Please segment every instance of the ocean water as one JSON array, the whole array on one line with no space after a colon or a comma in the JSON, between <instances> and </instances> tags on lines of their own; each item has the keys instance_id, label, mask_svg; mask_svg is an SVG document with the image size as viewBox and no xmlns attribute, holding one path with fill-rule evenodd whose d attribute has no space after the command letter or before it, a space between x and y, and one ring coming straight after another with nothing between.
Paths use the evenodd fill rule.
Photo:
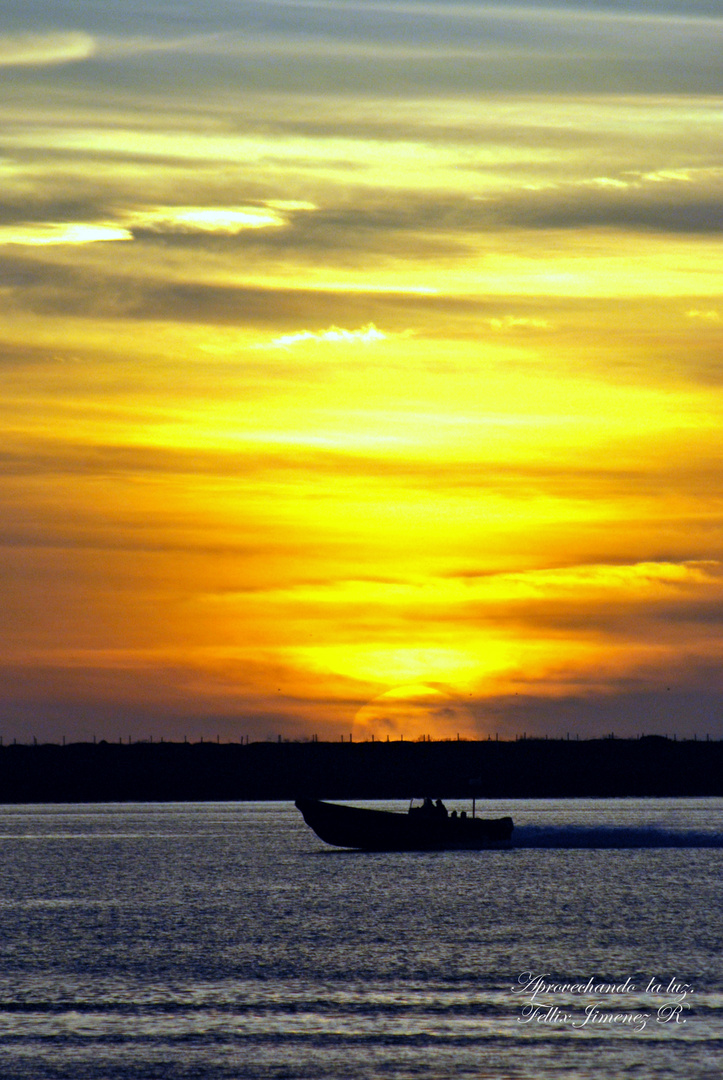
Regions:
<instances>
[{"instance_id":1,"label":"ocean water","mask_svg":"<svg viewBox=\"0 0 723 1080\"><path fill-rule=\"evenodd\" d=\"M334 851L316 839L290 803L0 807L0 1076L5 1080L302 1080L408 1080L637 1077L641 1080L719 1078L723 1072L723 801L718 799L509 801L478 804L482 815L513 814L517 841L512 851L373 854ZM402 804L368 804L403 810Z\"/></svg>"}]
</instances>

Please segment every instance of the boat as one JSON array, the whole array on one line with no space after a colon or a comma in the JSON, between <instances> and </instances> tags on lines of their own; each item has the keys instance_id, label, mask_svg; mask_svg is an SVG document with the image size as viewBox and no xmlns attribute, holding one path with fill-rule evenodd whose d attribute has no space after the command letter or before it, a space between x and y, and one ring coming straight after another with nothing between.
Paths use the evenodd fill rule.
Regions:
<instances>
[{"instance_id":1,"label":"boat","mask_svg":"<svg viewBox=\"0 0 723 1080\"><path fill-rule=\"evenodd\" d=\"M322 841L333 846L371 851L456 850L500 849L510 847L513 828L512 818L486 819L448 814L439 801L435 807L428 799L422 808L411 806L409 812L403 813L355 807L308 798L298 798L295 803L306 823Z\"/></svg>"}]
</instances>

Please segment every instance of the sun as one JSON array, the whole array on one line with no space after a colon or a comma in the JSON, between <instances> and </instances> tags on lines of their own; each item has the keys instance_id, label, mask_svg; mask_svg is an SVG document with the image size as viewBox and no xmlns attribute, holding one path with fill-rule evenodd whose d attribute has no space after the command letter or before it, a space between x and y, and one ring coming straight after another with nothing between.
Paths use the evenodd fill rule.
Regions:
<instances>
[{"instance_id":1,"label":"sun","mask_svg":"<svg viewBox=\"0 0 723 1080\"><path fill-rule=\"evenodd\" d=\"M377 696L358 710L354 719L353 736L357 741L370 740L400 740L414 741L427 736L436 739L463 737L478 737L474 718L465 704L448 689L437 684L421 683L409 683L391 689Z\"/></svg>"}]
</instances>

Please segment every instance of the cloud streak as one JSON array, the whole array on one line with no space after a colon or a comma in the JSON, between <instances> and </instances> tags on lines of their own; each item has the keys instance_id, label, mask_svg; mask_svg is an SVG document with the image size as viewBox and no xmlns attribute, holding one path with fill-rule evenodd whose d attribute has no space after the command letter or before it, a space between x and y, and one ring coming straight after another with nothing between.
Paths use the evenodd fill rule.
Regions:
<instances>
[{"instance_id":1,"label":"cloud streak","mask_svg":"<svg viewBox=\"0 0 723 1080\"><path fill-rule=\"evenodd\" d=\"M86 33L74 31L41 34L32 32L0 36L0 67L10 67L41 66L73 63L90 58L96 52L96 43L93 37Z\"/></svg>"},{"instance_id":2,"label":"cloud streak","mask_svg":"<svg viewBox=\"0 0 723 1080\"><path fill-rule=\"evenodd\" d=\"M352 330L334 326L316 332L305 331L284 335L274 339L269 343L256 346L258 348L281 348L288 349L296 345L313 343L322 344L367 345L371 343L385 340L387 336L372 323L367 326Z\"/></svg>"},{"instance_id":3,"label":"cloud streak","mask_svg":"<svg viewBox=\"0 0 723 1080\"><path fill-rule=\"evenodd\" d=\"M0 226L0 245L14 245L36 247L63 245L80 245L92 243L115 241L128 241L133 239L133 232L112 224L69 222L57 223L33 223L12 226Z\"/></svg>"}]
</instances>

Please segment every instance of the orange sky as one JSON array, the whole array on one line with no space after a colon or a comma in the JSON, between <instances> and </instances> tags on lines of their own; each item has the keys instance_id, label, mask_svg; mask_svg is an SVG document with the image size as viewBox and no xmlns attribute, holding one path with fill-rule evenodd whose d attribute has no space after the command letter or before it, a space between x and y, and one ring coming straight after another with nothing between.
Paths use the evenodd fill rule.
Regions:
<instances>
[{"instance_id":1,"label":"orange sky","mask_svg":"<svg viewBox=\"0 0 723 1080\"><path fill-rule=\"evenodd\" d=\"M646 733L722 735L721 397L722 19L714 3L527 4L212 2L195 16L177 3L118 5L29 2L0 39L2 142L0 201L0 374L4 409L0 497L2 738L346 737Z\"/></svg>"}]
</instances>

